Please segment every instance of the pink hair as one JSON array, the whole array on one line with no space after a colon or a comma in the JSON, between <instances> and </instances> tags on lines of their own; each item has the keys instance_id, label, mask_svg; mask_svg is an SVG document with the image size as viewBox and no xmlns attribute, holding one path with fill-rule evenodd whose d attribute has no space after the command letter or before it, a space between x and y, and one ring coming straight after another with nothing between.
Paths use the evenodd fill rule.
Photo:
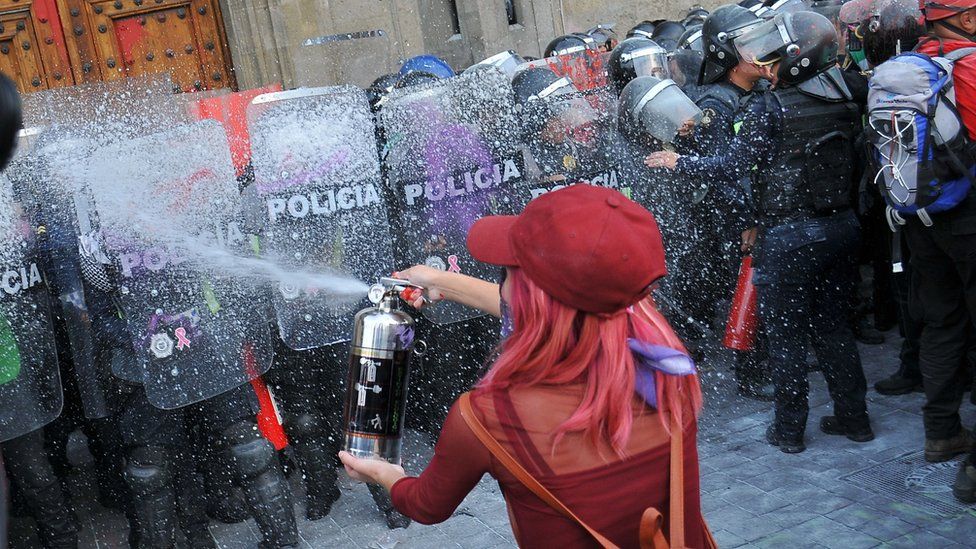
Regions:
<instances>
[{"instance_id":1,"label":"pink hair","mask_svg":"<svg viewBox=\"0 0 976 549\"><path fill-rule=\"evenodd\" d=\"M582 384L585 388L582 402L576 410L555 432L556 442L568 431L582 431L594 441L607 440L618 455L623 456L633 426L633 399L637 397L635 391L635 358L628 346L628 337L686 352L680 340L649 298L629 309L610 315L600 315L583 312L556 301L540 289L517 268L511 268L509 274L514 332L502 343L499 355L478 387L493 390L502 390L515 386ZM703 402L697 375L674 376L656 372L657 399L662 422L668 427L669 413L674 413L680 419L688 408L696 415Z\"/></svg>"}]
</instances>

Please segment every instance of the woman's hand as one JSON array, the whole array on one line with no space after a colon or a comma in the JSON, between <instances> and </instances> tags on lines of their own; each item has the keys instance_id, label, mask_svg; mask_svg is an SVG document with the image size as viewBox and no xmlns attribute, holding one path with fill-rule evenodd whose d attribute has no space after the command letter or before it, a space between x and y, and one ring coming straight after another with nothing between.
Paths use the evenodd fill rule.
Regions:
<instances>
[{"instance_id":1,"label":"woman's hand","mask_svg":"<svg viewBox=\"0 0 976 549\"><path fill-rule=\"evenodd\" d=\"M381 485L389 491L395 483L406 475L402 467L381 460L365 459L358 458L344 451L340 451L338 455L346 471L351 478L364 482Z\"/></svg>"},{"instance_id":2,"label":"woman's hand","mask_svg":"<svg viewBox=\"0 0 976 549\"><path fill-rule=\"evenodd\" d=\"M433 305L445 298L445 292L441 285L445 275L450 275L450 273L429 267L425 265L416 265L405 270L393 273L393 277L405 280L424 288L426 295L418 295L408 303L415 308L420 309L426 305Z\"/></svg>"},{"instance_id":3,"label":"woman's hand","mask_svg":"<svg viewBox=\"0 0 976 549\"><path fill-rule=\"evenodd\" d=\"M650 168L666 168L670 170L674 170L676 166L676 163L680 155L671 151L659 151L649 154L644 160L645 165Z\"/></svg>"},{"instance_id":4,"label":"woman's hand","mask_svg":"<svg viewBox=\"0 0 976 549\"><path fill-rule=\"evenodd\" d=\"M392 275L396 278L406 280L425 289L425 295L415 295L405 292L401 293L402 298L417 309L434 304L442 300L447 300L478 309L494 316L500 317L500 305L499 288L497 284L455 272L443 271L423 265L418 265Z\"/></svg>"}]
</instances>

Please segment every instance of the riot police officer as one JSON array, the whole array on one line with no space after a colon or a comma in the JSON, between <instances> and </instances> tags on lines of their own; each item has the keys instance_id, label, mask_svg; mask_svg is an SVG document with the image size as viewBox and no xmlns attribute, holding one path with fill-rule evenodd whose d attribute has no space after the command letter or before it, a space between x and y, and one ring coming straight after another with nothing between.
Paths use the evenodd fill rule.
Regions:
<instances>
[{"instance_id":1,"label":"riot police officer","mask_svg":"<svg viewBox=\"0 0 976 549\"><path fill-rule=\"evenodd\" d=\"M595 166L602 164L604 150L597 147L593 133L596 129L597 113L569 80L558 76L549 67L534 67L525 69L516 74L512 82L516 104L521 111L521 130L526 150L523 155L526 166L526 178L532 180L544 180L554 183L566 184L578 182L581 177L594 171Z\"/></svg>"},{"instance_id":2,"label":"riot police officer","mask_svg":"<svg viewBox=\"0 0 976 549\"><path fill-rule=\"evenodd\" d=\"M807 341L812 343L832 396L835 415L821 418L821 431L863 443L873 438L865 401L866 383L851 326L841 319L850 318L859 227L850 203L854 158L853 142L861 117L836 64L837 35L830 21L817 13L800 11L780 14L737 38L736 47L741 56L761 68L774 87L762 100L751 103L739 134L724 154L703 157L662 152L652 156L650 163L675 169L680 175L701 176L705 173L738 180L756 166L753 191L761 234L755 254L756 270L754 281L759 290L761 316L769 337L771 367L776 388L776 418L767 431L767 441L789 454L806 450L803 438L809 409L806 352Z\"/></svg>"},{"instance_id":3,"label":"riot police officer","mask_svg":"<svg viewBox=\"0 0 976 549\"><path fill-rule=\"evenodd\" d=\"M44 426L57 418L62 410L63 398L49 307L49 290L38 269L40 252L34 220L26 213L10 182L5 180L0 188L3 232L1 256L6 264L24 266L30 274L12 287L0 304L0 440L5 462L0 468L0 499L7 500L5 472L19 489L37 525L38 537L45 548L73 548L78 546L78 524L45 449ZM22 123L20 98L15 85L8 77L0 73L0 169L5 168L12 157ZM6 529L6 510L0 506L0 545L5 545ZM31 229L25 233L19 229L21 222Z\"/></svg>"},{"instance_id":4,"label":"riot police officer","mask_svg":"<svg viewBox=\"0 0 976 549\"><path fill-rule=\"evenodd\" d=\"M753 90L763 74L756 66L740 59L734 45L737 38L763 21L747 9L734 4L720 7L707 17L702 28L702 45L704 60L699 78L700 92L695 102L704 113L703 121L692 139L679 141L684 153L706 156L729 147L741 122L745 106L753 97ZM700 267L691 271L700 275L690 286L696 294L714 296L704 302L727 301L731 293L735 270L739 262L739 235L755 226L747 194L750 185L748 176L741 181L710 178L693 181L697 200L693 211L697 233L702 235L699 253L694 255L701 261ZM762 352L736 353L736 378L739 395L762 400L772 400L772 395L764 390L768 376L762 369Z\"/></svg>"},{"instance_id":5,"label":"riot police officer","mask_svg":"<svg viewBox=\"0 0 976 549\"><path fill-rule=\"evenodd\" d=\"M629 82L638 76L652 76L662 79L670 78L670 71L667 51L651 40L643 37L636 36L627 39L618 44L613 50L607 62L607 69L608 77L618 95Z\"/></svg>"}]
</instances>

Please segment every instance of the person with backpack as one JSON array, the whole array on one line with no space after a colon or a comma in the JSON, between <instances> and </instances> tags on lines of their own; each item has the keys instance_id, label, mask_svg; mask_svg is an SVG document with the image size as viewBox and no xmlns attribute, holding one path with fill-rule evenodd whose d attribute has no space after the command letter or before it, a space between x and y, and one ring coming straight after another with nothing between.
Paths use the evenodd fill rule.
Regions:
<instances>
[{"instance_id":1,"label":"person with backpack","mask_svg":"<svg viewBox=\"0 0 976 549\"><path fill-rule=\"evenodd\" d=\"M876 177L887 204L892 228L903 230L911 253L912 279L912 301L919 307L923 324L919 342L919 359L926 396L923 414L926 435L925 456L927 461L940 462L973 450L973 435L960 424L959 408L963 397L967 340L976 310L976 196L974 190L976 155L973 142L976 137L976 0L929 0L921 7L928 35L920 41L915 52L902 54L877 67L871 81L868 127L873 156L880 166ZM976 502L976 456L970 454L962 464L952 489L961 501Z\"/></svg>"},{"instance_id":2,"label":"person with backpack","mask_svg":"<svg viewBox=\"0 0 976 549\"><path fill-rule=\"evenodd\" d=\"M874 183L875 171L869 166L862 181L861 198L865 209L872 212L880 211L882 229L873 232L878 240L873 247L884 254L891 279L891 286L898 312L897 317L899 332L902 337L898 368L893 374L874 383L874 388L880 395L900 395L922 390L922 376L918 361L918 340L922 327L921 321L909 303L911 266L903 232L892 234L884 218L885 203ZM920 12L916 0L869 0L873 5L862 21L855 26L856 34L858 58L863 60L861 66L868 72L894 56L913 50L925 31L919 22ZM899 267L892 269L892 251L895 246L902 255ZM881 265L875 265L876 274Z\"/></svg>"},{"instance_id":3,"label":"person with backpack","mask_svg":"<svg viewBox=\"0 0 976 549\"><path fill-rule=\"evenodd\" d=\"M407 476L398 465L339 453L350 476L390 489L395 508L422 524L445 522L486 472L498 480L507 501L516 541L523 547L644 547L715 547L701 513L695 420L703 400L692 360L649 296L650 289L665 275L664 249L657 225L651 213L613 189L580 184L544 194L530 202L521 215L487 217L475 222L468 235L468 247L475 259L504 268L501 286L463 275L417 266L396 274L426 288L425 298L412 301L415 306L448 298L502 318L503 338L496 357L481 381L452 406L428 467L417 477Z\"/></svg>"},{"instance_id":4,"label":"person with backpack","mask_svg":"<svg viewBox=\"0 0 976 549\"><path fill-rule=\"evenodd\" d=\"M741 131L723 153L710 157L682 156L667 151L651 154L648 163L674 170L681 175L739 180L755 168L752 191L759 222L759 235L753 251L754 283L759 293L760 317L768 333L770 361L776 392L775 418L766 433L767 441L787 454L805 451L804 436L809 409L806 346L811 342L834 402L834 414L820 419L820 431L862 443L874 439L865 402L866 382L850 322L855 278L855 256L861 232L851 204L855 160L854 139L861 126L861 116L836 62L838 39L832 22L818 13L799 11L779 14L735 39L737 54L761 68L774 87L746 110Z\"/></svg>"}]
</instances>

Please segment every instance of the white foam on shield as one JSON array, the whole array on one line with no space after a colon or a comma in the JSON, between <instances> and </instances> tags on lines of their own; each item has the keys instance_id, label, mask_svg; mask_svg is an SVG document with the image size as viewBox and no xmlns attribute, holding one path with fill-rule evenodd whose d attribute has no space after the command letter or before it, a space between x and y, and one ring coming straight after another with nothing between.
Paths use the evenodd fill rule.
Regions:
<instances>
[{"instance_id":1,"label":"white foam on shield","mask_svg":"<svg viewBox=\"0 0 976 549\"><path fill-rule=\"evenodd\" d=\"M140 252L125 251L121 256L123 276L131 275L141 269L157 270L176 263L189 262L196 270L249 283L283 282L307 290L315 290L339 301L359 301L366 293L369 286L353 277L324 268L313 271L290 269L275 258L254 256L249 246L251 238L242 226L241 200L223 128L216 121L204 120L158 133L108 144L81 146L77 154L65 154L64 147L51 157L54 179L63 182L66 191L81 196L90 194L93 200L101 228L111 248L114 239L120 249L136 247Z\"/></svg>"}]
</instances>

